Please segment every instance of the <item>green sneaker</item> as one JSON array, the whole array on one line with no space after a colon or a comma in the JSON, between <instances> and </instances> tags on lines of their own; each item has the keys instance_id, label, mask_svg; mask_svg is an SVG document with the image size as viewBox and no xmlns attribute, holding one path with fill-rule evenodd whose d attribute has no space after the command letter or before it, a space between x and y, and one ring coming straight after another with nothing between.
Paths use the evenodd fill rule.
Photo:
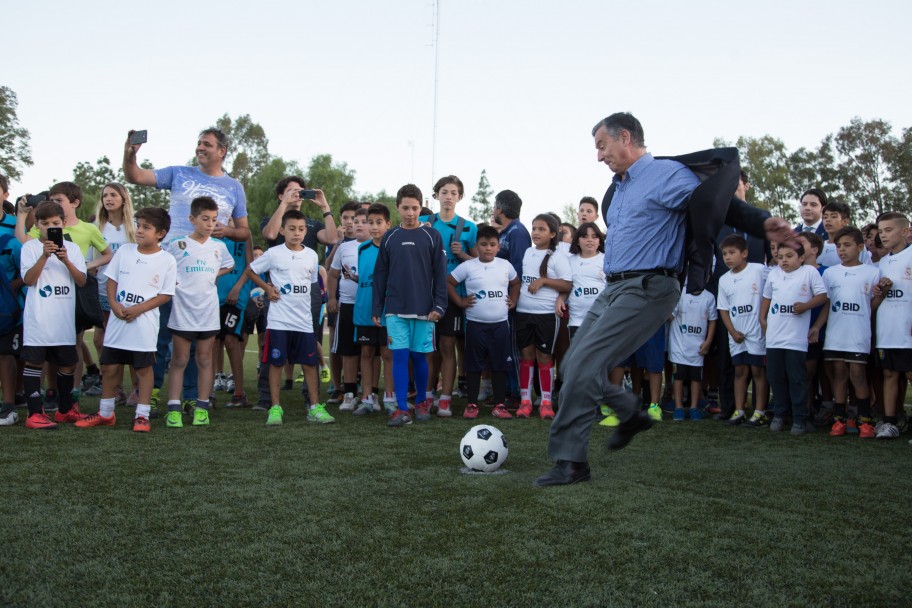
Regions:
<instances>
[{"instance_id":1,"label":"green sneaker","mask_svg":"<svg viewBox=\"0 0 912 608\"><path fill-rule=\"evenodd\" d=\"M280 405L276 404L269 408L268 417L266 423L267 426L273 426L282 425L283 421L283 409Z\"/></svg>"},{"instance_id":2,"label":"green sneaker","mask_svg":"<svg viewBox=\"0 0 912 608\"><path fill-rule=\"evenodd\" d=\"M193 420L192 424L195 426L206 426L210 424L209 415L209 411L202 408L196 408L194 411Z\"/></svg>"},{"instance_id":3,"label":"green sneaker","mask_svg":"<svg viewBox=\"0 0 912 608\"><path fill-rule=\"evenodd\" d=\"M323 424L335 423L335 418L330 415L326 410L326 405L321 403L311 406L308 412L307 419L310 422L317 422Z\"/></svg>"},{"instance_id":4,"label":"green sneaker","mask_svg":"<svg viewBox=\"0 0 912 608\"><path fill-rule=\"evenodd\" d=\"M150 399L150 405L153 410L157 409L159 404L159 398L160 400L159 394L160 388L153 388Z\"/></svg>"},{"instance_id":5,"label":"green sneaker","mask_svg":"<svg viewBox=\"0 0 912 608\"><path fill-rule=\"evenodd\" d=\"M611 415L613 411L610 407L604 404L603 404L601 405L600 406L600 412L603 417L606 417Z\"/></svg>"},{"instance_id":6,"label":"green sneaker","mask_svg":"<svg viewBox=\"0 0 912 608\"><path fill-rule=\"evenodd\" d=\"M322 366L320 373L320 378L322 383L329 383L331 379L331 375L330 371L328 367Z\"/></svg>"},{"instance_id":7,"label":"green sneaker","mask_svg":"<svg viewBox=\"0 0 912 608\"><path fill-rule=\"evenodd\" d=\"M648 414L654 421L659 422L662 420L662 412L661 407L657 404L651 404L648 409Z\"/></svg>"},{"instance_id":8,"label":"green sneaker","mask_svg":"<svg viewBox=\"0 0 912 608\"><path fill-rule=\"evenodd\" d=\"M166 426L169 428L183 428L182 412L178 411L169 411L166 418Z\"/></svg>"},{"instance_id":9,"label":"green sneaker","mask_svg":"<svg viewBox=\"0 0 912 608\"><path fill-rule=\"evenodd\" d=\"M602 405L602 412L605 417L598 425L613 428L619 426L620 422L619 418L617 417L612 408Z\"/></svg>"},{"instance_id":10,"label":"green sneaker","mask_svg":"<svg viewBox=\"0 0 912 608\"><path fill-rule=\"evenodd\" d=\"M181 405L184 413L189 414L193 411L196 405L196 400L183 400Z\"/></svg>"}]
</instances>

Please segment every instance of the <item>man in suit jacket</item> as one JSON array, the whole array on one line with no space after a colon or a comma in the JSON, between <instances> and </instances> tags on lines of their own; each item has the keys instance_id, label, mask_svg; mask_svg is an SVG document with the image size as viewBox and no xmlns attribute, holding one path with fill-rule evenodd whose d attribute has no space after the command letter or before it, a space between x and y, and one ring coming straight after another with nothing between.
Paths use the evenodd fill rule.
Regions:
<instances>
[{"instance_id":1,"label":"man in suit jacket","mask_svg":"<svg viewBox=\"0 0 912 608\"><path fill-rule=\"evenodd\" d=\"M563 380L558 411L550 430L549 455L558 462L554 468L534 482L537 487L570 484L589 480L588 438L600 402L612 408L621 422L608 444L612 450L624 448L637 433L650 428L653 422L647 413L640 410L638 398L619 387L603 383L604 371L621 363L649 338L669 318L681 295L678 277L684 268L685 243L688 257L688 290L702 290L709 276L716 236L724 223L780 241L792 234L788 223L732 199L739 173L736 149L716 149L672 159L657 159L647 152L641 123L629 113L616 113L600 121L592 130L599 162L605 162L614 173L607 213L604 269L607 285L589 310L560 367Z\"/></svg>"},{"instance_id":2,"label":"man in suit jacket","mask_svg":"<svg viewBox=\"0 0 912 608\"><path fill-rule=\"evenodd\" d=\"M802 221L793 228L794 232L799 233L807 231L813 231L825 241L828 241L828 236L822 224L822 212L827 203L827 196L822 190L815 188L810 188L801 195L799 206L799 210Z\"/></svg>"}]
</instances>

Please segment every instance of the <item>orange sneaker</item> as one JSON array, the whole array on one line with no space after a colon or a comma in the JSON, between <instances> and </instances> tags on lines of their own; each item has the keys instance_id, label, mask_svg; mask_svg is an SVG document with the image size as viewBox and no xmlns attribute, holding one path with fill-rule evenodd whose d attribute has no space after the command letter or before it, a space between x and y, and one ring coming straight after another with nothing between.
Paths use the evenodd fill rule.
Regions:
<instances>
[{"instance_id":1,"label":"orange sneaker","mask_svg":"<svg viewBox=\"0 0 912 608\"><path fill-rule=\"evenodd\" d=\"M555 415L554 412L553 407L550 401L543 400L539 408L539 415L542 420L549 420L553 419Z\"/></svg>"},{"instance_id":2,"label":"orange sneaker","mask_svg":"<svg viewBox=\"0 0 912 608\"><path fill-rule=\"evenodd\" d=\"M463 415L463 419L477 419L479 411L477 404L468 404L465 409Z\"/></svg>"},{"instance_id":3,"label":"orange sneaker","mask_svg":"<svg viewBox=\"0 0 912 608\"><path fill-rule=\"evenodd\" d=\"M829 434L831 436L844 436L846 433L847 424L843 421L838 419L834 421Z\"/></svg>"},{"instance_id":4,"label":"orange sneaker","mask_svg":"<svg viewBox=\"0 0 912 608\"><path fill-rule=\"evenodd\" d=\"M100 426L115 426L115 414L108 417L102 416L96 412L85 416L76 422L73 426L80 428L88 428Z\"/></svg>"},{"instance_id":5,"label":"orange sneaker","mask_svg":"<svg viewBox=\"0 0 912 608\"><path fill-rule=\"evenodd\" d=\"M34 429L51 430L57 429L58 425L42 412L34 414L28 416L25 424L26 428Z\"/></svg>"},{"instance_id":6,"label":"orange sneaker","mask_svg":"<svg viewBox=\"0 0 912 608\"><path fill-rule=\"evenodd\" d=\"M78 404L74 403L71 408L66 414L62 414L59 410L55 413L54 418L55 422L62 423L73 423L77 422L86 416L80 412Z\"/></svg>"},{"instance_id":7,"label":"orange sneaker","mask_svg":"<svg viewBox=\"0 0 912 608\"><path fill-rule=\"evenodd\" d=\"M151 431L151 425L149 419L145 417L139 416L134 419L133 432L143 432L147 433Z\"/></svg>"},{"instance_id":8,"label":"orange sneaker","mask_svg":"<svg viewBox=\"0 0 912 608\"><path fill-rule=\"evenodd\" d=\"M522 400L521 404L516 413L516 418L527 418L531 415L533 411L533 407L531 401L527 400Z\"/></svg>"},{"instance_id":9,"label":"orange sneaker","mask_svg":"<svg viewBox=\"0 0 912 608\"><path fill-rule=\"evenodd\" d=\"M513 417L503 404L497 404L492 411L492 416L499 419L512 419Z\"/></svg>"},{"instance_id":10,"label":"orange sneaker","mask_svg":"<svg viewBox=\"0 0 912 608\"><path fill-rule=\"evenodd\" d=\"M876 436L876 432L875 427L871 424L867 422L863 422L858 426L859 432L859 438L873 438Z\"/></svg>"}]
</instances>

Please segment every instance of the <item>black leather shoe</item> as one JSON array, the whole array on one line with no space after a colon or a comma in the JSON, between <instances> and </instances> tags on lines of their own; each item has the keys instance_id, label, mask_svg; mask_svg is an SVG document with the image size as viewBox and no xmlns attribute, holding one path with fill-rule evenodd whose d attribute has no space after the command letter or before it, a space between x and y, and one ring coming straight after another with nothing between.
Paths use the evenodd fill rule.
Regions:
<instances>
[{"instance_id":1,"label":"black leather shoe","mask_svg":"<svg viewBox=\"0 0 912 608\"><path fill-rule=\"evenodd\" d=\"M650 429L654 425L654 421L646 411L640 411L631 419L620 424L615 432L608 440L608 450L617 451L627 446L636 434Z\"/></svg>"},{"instance_id":2,"label":"black leather shoe","mask_svg":"<svg viewBox=\"0 0 912 608\"><path fill-rule=\"evenodd\" d=\"M591 475L590 468L587 462L576 462L559 460L554 468L546 474L540 477L533 482L533 487L544 487L560 485L567 485L591 480Z\"/></svg>"}]
</instances>

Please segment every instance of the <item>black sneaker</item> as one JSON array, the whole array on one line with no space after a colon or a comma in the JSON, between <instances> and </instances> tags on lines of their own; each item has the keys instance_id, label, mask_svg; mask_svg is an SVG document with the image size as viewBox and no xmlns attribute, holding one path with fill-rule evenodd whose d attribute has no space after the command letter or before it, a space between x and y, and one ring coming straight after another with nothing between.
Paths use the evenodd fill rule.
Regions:
<instances>
[{"instance_id":1,"label":"black sneaker","mask_svg":"<svg viewBox=\"0 0 912 608\"><path fill-rule=\"evenodd\" d=\"M630 419L620 424L614 433L608 438L608 446L609 450L616 451L622 449L627 446L636 434L650 429L656 422L647 412L639 411Z\"/></svg>"},{"instance_id":2,"label":"black sneaker","mask_svg":"<svg viewBox=\"0 0 912 608\"><path fill-rule=\"evenodd\" d=\"M50 389L46 391L44 398L44 409L45 413L50 412L56 412L58 409L58 403L57 390Z\"/></svg>"},{"instance_id":3,"label":"black sneaker","mask_svg":"<svg viewBox=\"0 0 912 608\"><path fill-rule=\"evenodd\" d=\"M769 427L770 420L764 412L755 411L752 417L743 424L747 428L752 428L756 429Z\"/></svg>"}]
</instances>

